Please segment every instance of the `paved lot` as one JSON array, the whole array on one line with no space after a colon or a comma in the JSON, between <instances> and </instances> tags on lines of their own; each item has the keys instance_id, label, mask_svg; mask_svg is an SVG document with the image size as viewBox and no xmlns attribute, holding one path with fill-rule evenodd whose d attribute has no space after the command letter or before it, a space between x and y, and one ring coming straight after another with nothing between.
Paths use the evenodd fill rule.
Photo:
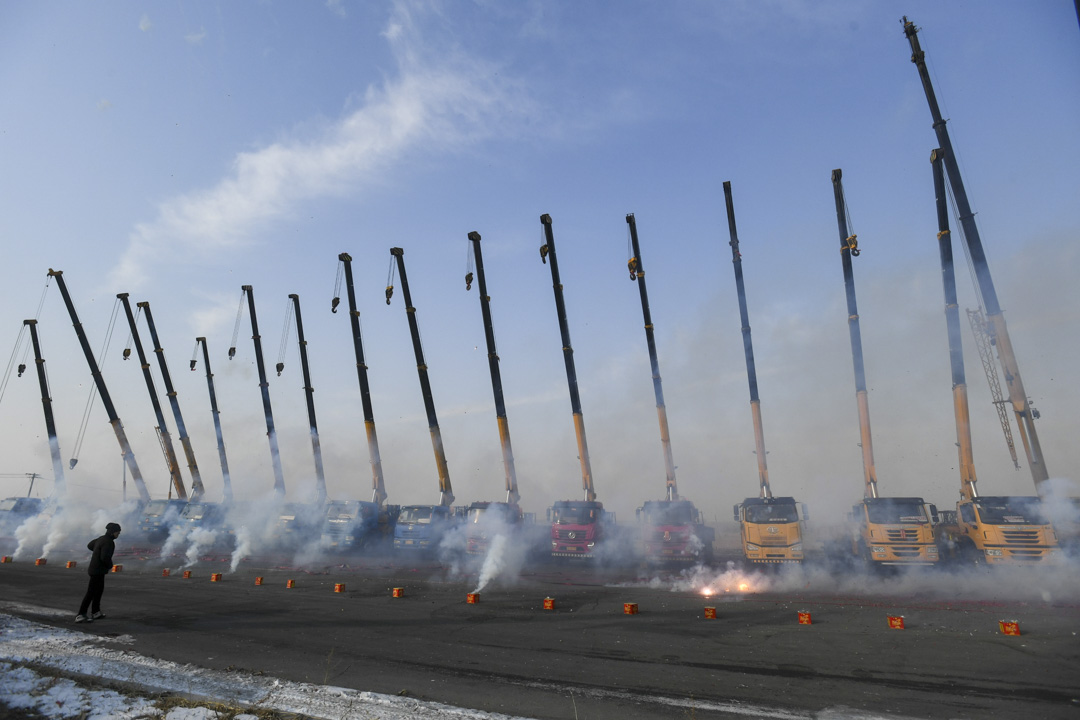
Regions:
<instances>
[{"instance_id":1,"label":"paved lot","mask_svg":"<svg viewBox=\"0 0 1080 720\"><path fill-rule=\"evenodd\" d=\"M900 716L934 718L1068 718L1080 716L1080 602L1079 598L1020 593L1020 599L956 597L934 590L955 581L943 575L863 592L857 579L823 585L819 577L799 588L778 581L759 593L722 592L707 598L668 573L635 569L611 572L552 565L526 570L511 584L496 582L484 589L477 604L465 602L476 580L452 575L438 564L400 565L387 560L338 558L307 570L275 566L272 559L244 563L230 575L227 562L203 559L184 580L177 560L164 578L160 560L134 555L116 558L125 569L108 577L104 605L109 617L90 626L69 624L87 581L83 566L67 570L59 554L42 567L28 561L0 565L1 611L104 636L131 636L135 653L213 669L261 673L291 680L411 696L471 708L539 718L699 718L752 716L793 717ZM1021 637L1001 635L998 621L1018 620ZM903 616L905 629L890 629L888 616ZM798 612L810 612L812 625L799 625ZM627 602L638 603L638 615L623 614ZM705 619L704 607L716 607L716 619ZM71 610L67 617L33 610Z\"/></svg>"}]
</instances>

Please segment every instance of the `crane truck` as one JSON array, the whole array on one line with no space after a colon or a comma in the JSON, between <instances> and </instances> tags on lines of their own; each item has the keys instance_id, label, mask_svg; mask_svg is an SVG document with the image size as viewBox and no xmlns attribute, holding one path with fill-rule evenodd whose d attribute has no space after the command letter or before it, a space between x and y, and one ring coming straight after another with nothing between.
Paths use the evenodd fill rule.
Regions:
<instances>
[{"instance_id":1,"label":"crane truck","mask_svg":"<svg viewBox=\"0 0 1080 720\"><path fill-rule=\"evenodd\" d=\"M733 206L733 200L730 181L723 183L729 229L731 250L740 312L741 326L747 372L759 478L759 496L748 498L734 506L734 518L740 527L742 550L745 560L752 564L798 563L804 560L803 538L806 509L791 497L775 497L771 490L767 466L763 426L742 266L742 261Z\"/></svg>"},{"instance_id":2,"label":"crane truck","mask_svg":"<svg viewBox=\"0 0 1080 720\"><path fill-rule=\"evenodd\" d=\"M551 553L552 558L596 558L605 539L610 520L597 496L593 481L577 379L553 234L551 215L544 213L540 218L546 241L539 249L542 262L549 264L562 342L564 362L567 377L580 463L584 496L583 500L565 500L555 502L549 510Z\"/></svg>"},{"instance_id":3,"label":"crane truck","mask_svg":"<svg viewBox=\"0 0 1080 720\"><path fill-rule=\"evenodd\" d=\"M976 288L986 312L988 333L1001 363L1015 416L1038 497L978 495L969 438L960 441L961 463L961 491L955 514L949 513L940 529L944 547L950 556L977 563L1040 562L1058 554L1056 533L1040 506L1047 492L1049 476L1034 422L1038 416L1028 399L972 209L970 205L945 121L941 114L915 25L904 16L902 24L912 51L911 61L916 65L928 102L939 147L932 154L943 269L947 259L951 267L951 245L945 189L946 177L959 215L962 234L974 272ZM950 352L953 357L954 397L958 392L958 383L963 390L963 406L955 399L958 434L969 434L965 384L956 371L960 347L958 321L949 317ZM950 293L946 277L946 303L956 309L955 279Z\"/></svg>"},{"instance_id":4,"label":"crane truck","mask_svg":"<svg viewBox=\"0 0 1080 720\"><path fill-rule=\"evenodd\" d=\"M394 529L394 549L405 551L432 551L438 548L444 534L451 526L454 519L453 508L454 496L439 425L436 413L416 317L416 310L413 305L404 262L404 252L402 248L391 248L390 252L396 264L402 287L403 300L405 305L423 399L427 416L439 483L440 501L437 505L415 505L403 506ZM393 292L393 285L386 287L386 303L390 304Z\"/></svg>"},{"instance_id":5,"label":"crane truck","mask_svg":"<svg viewBox=\"0 0 1080 720\"><path fill-rule=\"evenodd\" d=\"M387 496L372 405L358 309L355 294L351 255L343 252L338 255L339 261L335 293L330 310L335 313L340 302L340 284L345 281L362 408L372 474L372 497L370 501L338 500L329 504L323 529L322 544L326 549L350 549L366 547L385 537L394 536L394 546L398 547L396 522L399 518L400 506L386 504Z\"/></svg>"},{"instance_id":6,"label":"crane truck","mask_svg":"<svg viewBox=\"0 0 1080 720\"><path fill-rule=\"evenodd\" d=\"M872 567L934 565L940 560L933 526L938 520L936 507L925 503L921 497L879 497L870 428L869 407L853 272L851 258L859 254L856 235L849 229L840 168L831 172L841 247L841 256L847 301L849 332L852 351L860 429L864 482L864 496L862 501L854 506L848 517L851 531L851 555Z\"/></svg>"},{"instance_id":7,"label":"crane truck","mask_svg":"<svg viewBox=\"0 0 1080 720\"><path fill-rule=\"evenodd\" d=\"M198 351L201 344L210 403L223 479L223 498L226 503L231 503L233 499L231 484L231 475L229 470L226 450L221 425L216 393L210 364L208 348L205 337L197 337L195 348L190 364L191 372L196 369Z\"/></svg>"},{"instance_id":8,"label":"crane truck","mask_svg":"<svg viewBox=\"0 0 1080 720\"><path fill-rule=\"evenodd\" d=\"M476 267L476 274L493 394L505 476L505 500L500 502L474 502L468 507L465 520L467 524L466 541L466 553L471 554L481 554L487 551L492 536L500 532L519 533L524 527L524 516L519 504L520 498L512 449L497 351L496 347L481 248L481 235L473 230L467 237L471 244ZM466 272L466 291L470 290L473 278L472 272Z\"/></svg>"},{"instance_id":9,"label":"crane truck","mask_svg":"<svg viewBox=\"0 0 1080 720\"><path fill-rule=\"evenodd\" d=\"M116 412L105 382L88 341L63 278L63 271L50 269L47 276L55 278L72 322L83 353L91 372L95 385L121 449L122 456L136 486L142 504L149 502L151 498L119 417Z\"/></svg>"},{"instance_id":10,"label":"crane truck","mask_svg":"<svg viewBox=\"0 0 1080 720\"><path fill-rule=\"evenodd\" d=\"M713 528L704 524L702 514L690 500L679 497L665 403L663 393L653 325L648 298L644 266L640 250L635 216L631 212L625 216L633 253L628 263L630 279L638 285L650 363L665 466L666 482L666 496L663 500L647 501L637 510L637 517L641 525L642 545L646 561L650 563L712 561L715 532Z\"/></svg>"},{"instance_id":11,"label":"crane truck","mask_svg":"<svg viewBox=\"0 0 1080 720\"><path fill-rule=\"evenodd\" d=\"M1045 517L1038 497L980 496L978 492L970 429L970 417L963 361L959 316L944 174L944 150L938 147L931 155L939 227L938 238L941 261L953 387L953 396L961 481L960 496L955 513L944 513L938 529L938 540L942 556L946 559L972 564L997 564L1038 562L1056 556L1057 540L1052 524Z\"/></svg>"}]
</instances>

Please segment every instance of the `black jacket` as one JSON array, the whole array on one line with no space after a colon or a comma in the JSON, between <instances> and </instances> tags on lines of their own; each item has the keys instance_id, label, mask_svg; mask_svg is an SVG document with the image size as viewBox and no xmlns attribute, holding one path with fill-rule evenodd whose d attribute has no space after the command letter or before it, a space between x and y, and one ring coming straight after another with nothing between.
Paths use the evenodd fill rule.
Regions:
<instances>
[{"instance_id":1,"label":"black jacket","mask_svg":"<svg viewBox=\"0 0 1080 720\"><path fill-rule=\"evenodd\" d=\"M92 553L88 571L88 575L104 575L110 572L113 565L113 555L115 548L115 542L110 532L89 542L87 547Z\"/></svg>"}]
</instances>

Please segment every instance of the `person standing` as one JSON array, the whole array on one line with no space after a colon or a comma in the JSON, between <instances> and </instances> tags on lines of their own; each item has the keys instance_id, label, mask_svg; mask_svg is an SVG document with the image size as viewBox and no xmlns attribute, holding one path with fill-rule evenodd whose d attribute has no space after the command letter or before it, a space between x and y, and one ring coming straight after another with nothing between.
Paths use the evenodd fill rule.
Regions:
<instances>
[{"instance_id":1,"label":"person standing","mask_svg":"<svg viewBox=\"0 0 1080 720\"><path fill-rule=\"evenodd\" d=\"M105 576L113 567L113 554L115 550L115 539L121 534L121 526L116 523L107 523L105 534L89 542L87 547L92 553L88 570L89 578L89 586L80 606L78 613L75 619L75 623L90 622L96 619L102 619L106 616L101 612L100 603L104 589Z\"/></svg>"}]
</instances>

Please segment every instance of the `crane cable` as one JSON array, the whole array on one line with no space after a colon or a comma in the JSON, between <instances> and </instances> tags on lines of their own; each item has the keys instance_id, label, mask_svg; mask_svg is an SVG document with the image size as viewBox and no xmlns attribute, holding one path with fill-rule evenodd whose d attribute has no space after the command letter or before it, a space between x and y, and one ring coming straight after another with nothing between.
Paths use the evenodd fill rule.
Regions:
<instances>
[{"instance_id":1,"label":"crane cable","mask_svg":"<svg viewBox=\"0 0 1080 720\"><path fill-rule=\"evenodd\" d=\"M387 284L385 292L386 304L390 306L394 288L393 281L396 271L395 257L391 255L390 265L388 271Z\"/></svg>"},{"instance_id":2,"label":"crane cable","mask_svg":"<svg viewBox=\"0 0 1080 720\"><path fill-rule=\"evenodd\" d=\"M284 361L287 350L288 342L291 335L291 322L294 311L294 304L292 300L288 298L285 318L284 322L276 367L277 375L280 376L284 368Z\"/></svg>"},{"instance_id":3,"label":"crane cable","mask_svg":"<svg viewBox=\"0 0 1080 720\"><path fill-rule=\"evenodd\" d=\"M26 327L25 322L21 327L2 380L0 384L0 402L2 400L11 376L12 367L14 366L26 333ZM51 276L47 276L45 284L34 317L35 321L39 319L51 280ZM20 378L25 370L31 343L27 343L23 350L22 357L18 365L18 375Z\"/></svg>"},{"instance_id":4,"label":"crane cable","mask_svg":"<svg viewBox=\"0 0 1080 720\"><path fill-rule=\"evenodd\" d=\"M127 339L122 355L123 360L127 360L130 358L132 343L133 345L134 331L129 329L129 333ZM134 322L136 326L141 313L141 307L138 307L134 316Z\"/></svg>"},{"instance_id":5,"label":"crane cable","mask_svg":"<svg viewBox=\"0 0 1080 720\"><path fill-rule=\"evenodd\" d=\"M95 380L91 387L83 414L82 421L74 444L72 457L69 462L69 468L73 469L78 461L88 424L90 411L94 400L97 394L97 383ZM97 361L98 373L102 372L107 355L107 351L113 334L120 306L120 301L118 297L114 302L114 307L104 342Z\"/></svg>"},{"instance_id":6,"label":"crane cable","mask_svg":"<svg viewBox=\"0 0 1080 720\"><path fill-rule=\"evenodd\" d=\"M331 307L331 312L336 313L341 300L340 295L340 291L343 279L344 261L339 259L339 262L337 268Z\"/></svg>"},{"instance_id":7,"label":"crane cable","mask_svg":"<svg viewBox=\"0 0 1080 720\"><path fill-rule=\"evenodd\" d=\"M474 254L472 246L473 240L467 240L466 249L466 274L465 276L466 290L470 292L474 276Z\"/></svg>"},{"instance_id":8,"label":"crane cable","mask_svg":"<svg viewBox=\"0 0 1080 720\"><path fill-rule=\"evenodd\" d=\"M629 272L630 281L636 281L638 276L638 259L633 255L632 238L629 223L627 225L627 255L629 258L627 264Z\"/></svg>"},{"instance_id":9,"label":"crane cable","mask_svg":"<svg viewBox=\"0 0 1080 720\"><path fill-rule=\"evenodd\" d=\"M246 291L242 288L240 300L230 346L228 353L228 359L232 360L236 353L239 330L243 315L244 303L245 295Z\"/></svg>"}]
</instances>

